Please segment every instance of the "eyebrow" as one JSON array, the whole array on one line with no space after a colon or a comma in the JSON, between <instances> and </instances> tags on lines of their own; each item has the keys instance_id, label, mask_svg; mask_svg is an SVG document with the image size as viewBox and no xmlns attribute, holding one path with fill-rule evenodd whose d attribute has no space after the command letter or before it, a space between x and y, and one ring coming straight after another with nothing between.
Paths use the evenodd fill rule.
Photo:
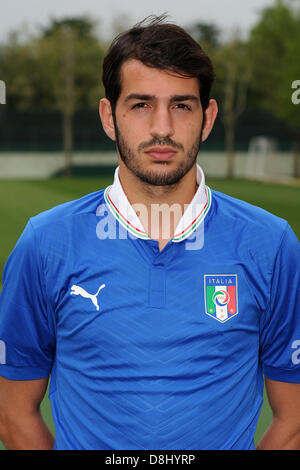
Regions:
<instances>
[{"instance_id":1,"label":"eyebrow","mask_svg":"<svg viewBox=\"0 0 300 470\"><path fill-rule=\"evenodd\" d=\"M145 94L131 93L133 94L129 94L125 99L125 102L132 100L151 101L156 101L157 99L156 95ZM197 96L192 94L187 94L183 95L175 95L171 97L170 101L171 103L175 102L190 101L199 102L200 100L201 99Z\"/></svg>"},{"instance_id":2,"label":"eyebrow","mask_svg":"<svg viewBox=\"0 0 300 470\"><path fill-rule=\"evenodd\" d=\"M192 101L199 102L200 100L201 99L197 96L192 94L187 94L185 95L176 95L171 98L171 102L188 101Z\"/></svg>"}]
</instances>

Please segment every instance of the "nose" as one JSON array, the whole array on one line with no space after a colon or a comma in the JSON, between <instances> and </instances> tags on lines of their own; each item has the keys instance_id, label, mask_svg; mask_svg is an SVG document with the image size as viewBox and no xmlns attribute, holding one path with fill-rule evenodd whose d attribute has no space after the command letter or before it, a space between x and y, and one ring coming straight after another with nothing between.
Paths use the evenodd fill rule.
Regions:
<instances>
[{"instance_id":1,"label":"nose","mask_svg":"<svg viewBox=\"0 0 300 470\"><path fill-rule=\"evenodd\" d=\"M163 106L158 106L155 111L152 115L151 127L150 132L153 137L171 137L174 133L173 123L171 113L167 107Z\"/></svg>"}]
</instances>

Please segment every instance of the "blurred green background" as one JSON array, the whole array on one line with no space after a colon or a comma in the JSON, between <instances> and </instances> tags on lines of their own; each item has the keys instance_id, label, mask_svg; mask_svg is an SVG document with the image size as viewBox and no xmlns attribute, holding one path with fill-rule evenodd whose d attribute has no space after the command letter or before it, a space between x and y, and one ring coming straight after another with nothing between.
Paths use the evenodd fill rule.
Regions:
<instances>
[{"instance_id":1,"label":"blurred green background","mask_svg":"<svg viewBox=\"0 0 300 470\"><path fill-rule=\"evenodd\" d=\"M29 217L53 206L105 187L112 182L115 163L114 145L105 135L98 118L98 100L105 95L101 79L101 70L103 59L111 40L101 34L93 15L69 15L51 19L33 32L25 28L11 31L0 43L0 264L1 282L4 263L22 231ZM219 105L219 114L210 137L202 146L199 161L205 172L210 187L264 208L287 220L299 238L300 232L300 6L299 0L270 0L269 6L260 10L255 23L246 35L238 27L225 34L222 26L195 12L194 19L186 28L210 56L215 67L216 79L212 92ZM257 443L270 421L271 412L265 396L255 438ZM132 25L124 14L115 20L114 35ZM42 405L43 414L50 429L54 432L49 401L46 396ZM236 8L243 10L244 4L236 0Z\"/></svg>"}]
</instances>

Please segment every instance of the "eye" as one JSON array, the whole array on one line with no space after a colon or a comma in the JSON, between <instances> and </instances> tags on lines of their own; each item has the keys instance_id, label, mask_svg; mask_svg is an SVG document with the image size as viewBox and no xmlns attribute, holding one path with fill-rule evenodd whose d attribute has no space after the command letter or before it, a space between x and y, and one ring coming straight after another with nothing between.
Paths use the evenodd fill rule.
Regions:
<instances>
[{"instance_id":1,"label":"eye","mask_svg":"<svg viewBox=\"0 0 300 470\"><path fill-rule=\"evenodd\" d=\"M184 103L177 103L175 106L177 109L189 111L191 110L191 107Z\"/></svg>"},{"instance_id":2,"label":"eye","mask_svg":"<svg viewBox=\"0 0 300 470\"><path fill-rule=\"evenodd\" d=\"M149 105L147 103L143 102L141 102L134 104L132 107L132 109L146 109Z\"/></svg>"}]
</instances>

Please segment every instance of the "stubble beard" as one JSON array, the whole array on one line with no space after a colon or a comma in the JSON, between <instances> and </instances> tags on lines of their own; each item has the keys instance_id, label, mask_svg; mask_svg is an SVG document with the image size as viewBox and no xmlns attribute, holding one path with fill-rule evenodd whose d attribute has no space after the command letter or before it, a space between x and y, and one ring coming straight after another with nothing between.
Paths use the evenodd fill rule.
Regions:
<instances>
[{"instance_id":1,"label":"stubble beard","mask_svg":"<svg viewBox=\"0 0 300 470\"><path fill-rule=\"evenodd\" d=\"M165 166L165 171L158 172L151 170L145 170L142 165L141 161L139 157L139 152L156 145L164 145L169 146L175 149L185 151L182 145L173 141L168 137L161 138L159 137L155 137L150 141L139 145L137 152L131 149L118 128L115 116L114 117L114 122L117 148L121 159L128 169L143 182L149 185L158 186L167 186L176 185L190 170L196 162L201 143L203 124L198 138L185 154L186 158L180 161L175 169L171 171L168 168L168 163L158 161L153 163L161 166Z\"/></svg>"}]
</instances>

